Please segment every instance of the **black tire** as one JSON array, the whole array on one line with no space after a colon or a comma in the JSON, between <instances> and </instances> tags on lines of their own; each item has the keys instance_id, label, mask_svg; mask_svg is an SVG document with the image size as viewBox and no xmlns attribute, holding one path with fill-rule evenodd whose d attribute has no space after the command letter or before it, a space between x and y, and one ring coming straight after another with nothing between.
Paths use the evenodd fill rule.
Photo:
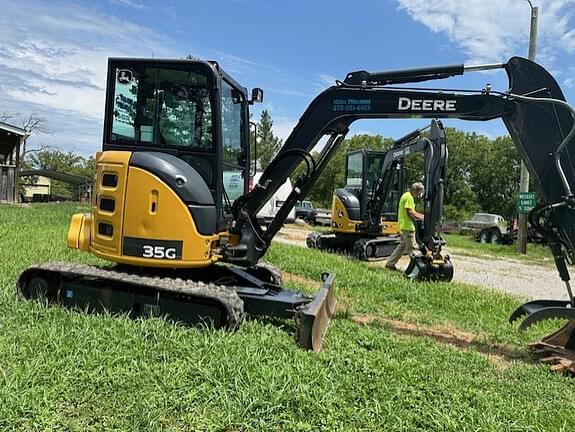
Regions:
<instances>
[{"instance_id":1,"label":"black tire","mask_svg":"<svg viewBox=\"0 0 575 432\"><path fill-rule=\"evenodd\" d=\"M313 232L308 235L306 239L306 244L308 248L315 249L319 249L320 238L321 234L316 232Z\"/></svg>"},{"instance_id":2,"label":"black tire","mask_svg":"<svg viewBox=\"0 0 575 432\"><path fill-rule=\"evenodd\" d=\"M375 245L371 244L367 244L365 250L365 254L367 258L375 258L376 256L377 248Z\"/></svg>"},{"instance_id":3,"label":"black tire","mask_svg":"<svg viewBox=\"0 0 575 432\"><path fill-rule=\"evenodd\" d=\"M478 237L478 241L481 243L486 243L490 242L491 236L489 231L487 230L483 230L479 233Z\"/></svg>"},{"instance_id":4,"label":"black tire","mask_svg":"<svg viewBox=\"0 0 575 432\"><path fill-rule=\"evenodd\" d=\"M491 244L499 244L501 243L501 239L502 237L500 231L497 229L493 229L495 230L491 231L490 240L489 240Z\"/></svg>"},{"instance_id":5,"label":"black tire","mask_svg":"<svg viewBox=\"0 0 575 432\"><path fill-rule=\"evenodd\" d=\"M48 295L49 285L50 287L49 281L42 277L37 276L31 279L28 284L28 288L29 298L42 300L46 300Z\"/></svg>"}]
</instances>

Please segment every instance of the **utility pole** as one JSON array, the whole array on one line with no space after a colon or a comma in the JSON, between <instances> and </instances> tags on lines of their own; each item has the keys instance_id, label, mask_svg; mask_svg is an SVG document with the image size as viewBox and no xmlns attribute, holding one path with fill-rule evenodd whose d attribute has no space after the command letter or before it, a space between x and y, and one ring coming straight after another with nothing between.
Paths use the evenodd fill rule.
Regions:
<instances>
[{"instance_id":1,"label":"utility pole","mask_svg":"<svg viewBox=\"0 0 575 432\"><path fill-rule=\"evenodd\" d=\"M533 6L530 0L527 0L531 8L530 34L529 43L528 59L535 62L536 50L537 28L538 8L537 6ZM518 251L522 254L526 254L527 244L527 213L519 213L518 240ZM520 185L520 192L529 192L529 173L525 164L522 160L521 162Z\"/></svg>"}]
</instances>

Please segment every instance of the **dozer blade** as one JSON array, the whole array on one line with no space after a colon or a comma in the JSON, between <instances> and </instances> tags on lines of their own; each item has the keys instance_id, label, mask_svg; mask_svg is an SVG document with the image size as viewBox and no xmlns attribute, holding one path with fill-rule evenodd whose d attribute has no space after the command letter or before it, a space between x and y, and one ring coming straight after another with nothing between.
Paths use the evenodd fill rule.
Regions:
<instances>
[{"instance_id":1,"label":"dozer blade","mask_svg":"<svg viewBox=\"0 0 575 432\"><path fill-rule=\"evenodd\" d=\"M323 345L325 333L335 312L337 302L335 296L335 292L333 286L335 275L331 274L322 274L323 284L320 290L312 301L299 309L296 313L296 322L298 322L298 342L301 347L317 352L321 351Z\"/></svg>"},{"instance_id":2,"label":"dozer blade","mask_svg":"<svg viewBox=\"0 0 575 432\"><path fill-rule=\"evenodd\" d=\"M527 315L523 322L519 325L519 330L523 331L538 322L550 319L564 319L568 320L567 324L562 327L557 331L537 342L529 345L529 349L535 353L545 363L550 364L553 371L575 374L575 309L571 307L570 303L565 300L537 300L526 303L515 310L508 321L512 322L516 321L519 317Z\"/></svg>"},{"instance_id":3,"label":"dozer blade","mask_svg":"<svg viewBox=\"0 0 575 432\"><path fill-rule=\"evenodd\" d=\"M423 255L416 255L411 255L409 264L405 271L405 276L409 279L415 281L439 281L448 282L452 280L453 276L453 266L450 260L449 256L445 256L442 263L435 263L430 258Z\"/></svg>"}]
</instances>

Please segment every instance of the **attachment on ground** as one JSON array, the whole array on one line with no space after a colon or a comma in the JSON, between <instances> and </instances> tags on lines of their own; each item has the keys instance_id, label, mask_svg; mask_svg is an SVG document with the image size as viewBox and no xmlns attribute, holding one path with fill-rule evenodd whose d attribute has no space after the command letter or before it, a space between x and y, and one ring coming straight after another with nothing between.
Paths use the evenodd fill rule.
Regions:
<instances>
[{"instance_id":1,"label":"attachment on ground","mask_svg":"<svg viewBox=\"0 0 575 432\"><path fill-rule=\"evenodd\" d=\"M449 255L442 256L441 259L429 255L417 254L412 254L410 257L410 261L408 266L405 271L405 274L408 279L415 281L427 281L448 282L452 280L454 271Z\"/></svg>"},{"instance_id":2,"label":"attachment on ground","mask_svg":"<svg viewBox=\"0 0 575 432\"><path fill-rule=\"evenodd\" d=\"M542 321L550 319L565 319L569 321L557 331L538 342L529 345L529 348L544 362L550 364L552 370L565 373L575 374L575 309L568 300L536 300L524 304L515 310L509 319L511 323L522 317L526 317L519 326L519 330L523 331L535 324Z\"/></svg>"}]
</instances>

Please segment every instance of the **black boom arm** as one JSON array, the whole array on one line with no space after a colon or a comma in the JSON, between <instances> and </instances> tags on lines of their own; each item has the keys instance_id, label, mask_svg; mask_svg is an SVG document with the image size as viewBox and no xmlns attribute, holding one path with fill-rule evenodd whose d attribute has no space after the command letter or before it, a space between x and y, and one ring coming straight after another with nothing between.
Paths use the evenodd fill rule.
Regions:
<instances>
[{"instance_id":1,"label":"black boom arm","mask_svg":"<svg viewBox=\"0 0 575 432\"><path fill-rule=\"evenodd\" d=\"M385 87L387 83L408 82L442 78L461 73L461 66L412 70L412 80L409 71L395 71L391 74L380 73L363 75L364 79L353 80L348 73L347 83L339 83L318 95L308 107L276 156L269 165L252 191L234 202L234 220L230 232L240 235L239 244L227 248L224 253L227 261L242 265L252 265L262 256L296 202L307 194L343 140L351 124L358 119L381 118L451 118L480 121L502 118L531 174L537 182L547 203L554 203L562 200L566 192L558 166L562 166L563 174L567 182L575 187L575 147L572 139L563 143L574 123L573 114L564 106L558 103L543 102L544 98L564 102L564 97L554 78L541 66L523 58L513 57L506 64L477 67L463 67L463 71L504 67L510 80L510 91L506 93L484 91L468 92L445 90L425 90ZM292 192L265 232L257 225L256 214L294 171L303 160L308 168L306 175L296 181ZM575 248L575 210L568 205L554 212L553 222L558 228L571 254ZM330 137L316 161L309 153L323 136ZM518 97L514 95L522 95L539 102ZM562 153L557 159L555 154L559 149Z\"/></svg>"}]
</instances>

